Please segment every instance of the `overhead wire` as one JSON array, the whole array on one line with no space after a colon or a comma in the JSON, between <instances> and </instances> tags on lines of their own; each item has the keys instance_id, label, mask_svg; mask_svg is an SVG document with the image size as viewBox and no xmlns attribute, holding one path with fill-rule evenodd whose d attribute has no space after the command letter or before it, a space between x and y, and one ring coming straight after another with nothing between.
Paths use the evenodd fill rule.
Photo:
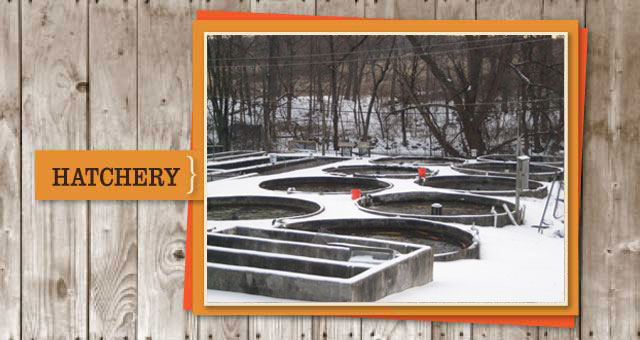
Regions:
<instances>
[{"instance_id":1,"label":"overhead wire","mask_svg":"<svg viewBox=\"0 0 640 340\"><path fill-rule=\"evenodd\" d=\"M321 56L364 54L374 52L382 52L406 50L414 50L416 46L409 46L407 47L401 47L382 49L358 49L354 51L343 51L331 53L298 54L282 56L272 56L271 59L268 55L257 57L225 58L215 58L219 61L237 61L242 60L246 61L251 60L283 59L316 57ZM503 40L512 39L519 36L509 35L504 36L494 37L485 39L468 41L469 40L455 41L444 43L438 43L418 46L420 48L428 48L446 46L461 44L482 43L482 42ZM529 42L535 42L539 39L530 39Z\"/></svg>"},{"instance_id":2,"label":"overhead wire","mask_svg":"<svg viewBox=\"0 0 640 340\"><path fill-rule=\"evenodd\" d=\"M454 52L459 53L465 51L487 49L506 46L510 46L524 43L551 40L556 38L540 38L540 39L521 41L517 41L508 43L479 46L464 48L444 50L442 51L435 51L419 53L411 53L402 55L373 58L366 58L348 59L340 61L339 63L350 63L366 61L377 61L391 59L396 59L398 60L410 57L424 55L437 55L446 54ZM332 64L337 62L330 60L325 61L308 62L292 63L280 63L273 65L277 67L288 66L316 65ZM212 69L239 68L243 68L251 66L262 66L259 64L247 64L241 65L208 65L207 68Z\"/></svg>"}]
</instances>

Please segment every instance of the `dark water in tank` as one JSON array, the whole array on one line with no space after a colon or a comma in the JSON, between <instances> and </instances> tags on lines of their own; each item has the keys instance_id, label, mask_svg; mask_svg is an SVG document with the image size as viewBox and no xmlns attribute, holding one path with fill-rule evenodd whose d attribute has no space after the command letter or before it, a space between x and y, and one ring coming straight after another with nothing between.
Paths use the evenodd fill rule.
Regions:
<instances>
[{"instance_id":1,"label":"dark water in tank","mask_svg":"<svg viewBox=\"0 0 640 340\"><path fill-rule=\"evenodd\" d=\"M449 201L427 200L418 200L414 201L382 202L373 204L369 208L379 211L403 214L428 215L431 215L431 205L435 203L439 203L443 206L442 211L442 215L477 215L490 214L491 210L491 206L489 205L460 201Z\"/></svg>"},{"instance_id":2,"label":"dark water in tank","mask_svg":"<svg viewBox=\"0 0 640 340\"><path fill-rule=\"evenodd\" d=\"M308 209L279 205L253 204L228 204L226 205L217 205L208 207L207 216L207 220L240 220L263 219L271 219L296 216L311 213Z\"/></svg>"}]
</instances>

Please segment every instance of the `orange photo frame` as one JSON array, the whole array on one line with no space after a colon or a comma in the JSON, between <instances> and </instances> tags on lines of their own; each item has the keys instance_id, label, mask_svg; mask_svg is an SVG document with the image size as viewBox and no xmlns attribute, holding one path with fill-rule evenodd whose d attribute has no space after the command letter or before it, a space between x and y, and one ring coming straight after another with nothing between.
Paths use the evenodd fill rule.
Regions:
<instances>
[{"instance_id":1,"label":"orange photo frame","mask_svg":"<svg viewBox=\"0 0 640 340\"><path fill-rule=\"evenodd\" d=\"M204 269L204 232L205 220L203 202L192 202L189 216L192 223L192 229L188 236L188 242L192 244L188 252L192 261L187 267L186 275L193 278L191 288L185 285L185 306L191 305L194 314L203 315L305 315L370 316L406 317L416 319L411 316L494 316L507 315L520 316L524 319L539 316L570 316L578 315L578 220L580 139L578 77L578 21L426 21L404 20L317 20L312 21L292 20L269 20L195 21L193 25L193 119L192 142L194 150L204 152L204 126L204 38L206 32L327 32L368 32L461 32L486 33L515 32L532 33L566 32L568 41L568 126L567 179L569 206L567 219L568 231L568 304L564 306L531 306L451 305L441 306L410 304L398 305L352 305L324 303L286 305L274 304L242 304L205 306Z\"/></svg>"}]
</instances>

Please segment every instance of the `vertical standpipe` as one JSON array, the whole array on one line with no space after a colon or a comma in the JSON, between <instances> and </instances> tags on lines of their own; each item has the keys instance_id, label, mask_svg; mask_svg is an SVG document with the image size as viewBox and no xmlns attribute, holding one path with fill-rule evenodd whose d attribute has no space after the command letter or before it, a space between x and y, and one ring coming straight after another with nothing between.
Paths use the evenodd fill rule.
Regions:
<instances>
[{"instance_id":1,"label":"vertical standpipe","mask_svg":"<svg viewBox=\"0 0 640 340\"><path fill-rule=\"evenodd\" d=\"M520 207L520 197L522 192L529 189L529 169L530 157L525 155L517 156L516 173L516 198L515 202L516 206L516 214L518 214Z\"/></svg>"},{"instance_id":2,"label":"vertical standpipe","mask_svg":"<svg viewBox=\"0 0 640 340\"><path fill-rule=\"evenodd\" d=\"M438 203L433 203L431 206L431 215L435 215L437 216L442 215L442 205Z\"/></svg>"}]
</instances>

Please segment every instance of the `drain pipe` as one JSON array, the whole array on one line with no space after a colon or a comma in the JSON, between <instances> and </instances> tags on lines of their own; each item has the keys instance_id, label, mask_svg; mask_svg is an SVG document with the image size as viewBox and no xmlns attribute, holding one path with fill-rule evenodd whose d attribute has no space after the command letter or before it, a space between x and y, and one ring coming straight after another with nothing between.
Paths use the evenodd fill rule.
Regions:
<instances>
[{"instance_id":1,"label":"drain pipe","mask_svg":"<svg viewBox=\"0 0 640 340\"><path fill-rule=\"evenodd\" d=\"M516 172L516 189L515 196L516 212L520 211L520 196L523 191L528 190L529 178L529 171L530 157L523 155L517 157Z\"/></svg>"},{"instance_id":2,"label":"drain pipe","mask_svg":"<svg viewBox=\"0 0 640 340\"><path fill-rule=\"evenodd\" d=\"M492 205L491 214L493 215L494 219L494 228L497 228L497 222L498 216L497 212L494 205L493 207Z\"/></svg>"}]
</instances>

